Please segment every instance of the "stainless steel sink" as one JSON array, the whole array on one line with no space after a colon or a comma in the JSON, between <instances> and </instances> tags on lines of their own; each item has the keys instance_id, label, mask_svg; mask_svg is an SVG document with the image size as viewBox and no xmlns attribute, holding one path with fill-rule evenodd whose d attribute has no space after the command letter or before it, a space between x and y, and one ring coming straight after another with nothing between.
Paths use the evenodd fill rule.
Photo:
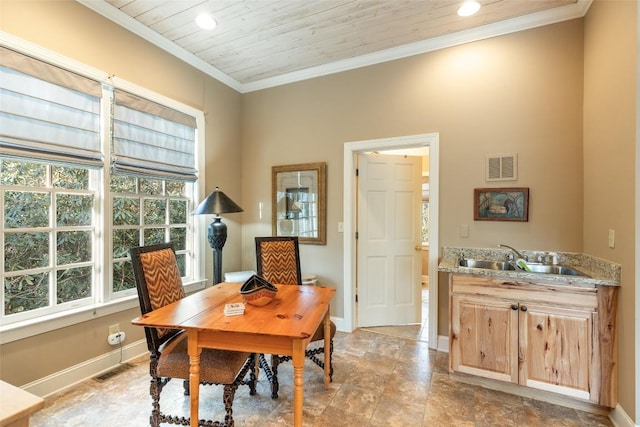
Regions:
<instances>
[{"instance_id":1,"label":"stainless steel sink","mask_svg":"<svg viewBox=\"0 0 640 427\"><path fill-rule=\"evenodd\" d=\"M565 275L589 277L588 275L572 267L561 265L549 265L537 263L526 263L532 273L547 274ZM470 259L463 259L458 261L460 267L485 269L494 270L503 270L521 271L525 272L525 270L517 269L511 263L504 261L494 261Z\"/></svg>"},{"instance_id":2,"label":"stainless steel sink","mask_svg":"<svg viewBox=\"0 0 640 427\"><path fill-rule=\"evenodd\" d=\"M530 271L535 273L550 274L567 275L578 276L587 276L586 274L574 268L562 265L548 265L533 263L527 263L527 266L532 270Z\"/></svg>"},{"instance_id":3,"label":"stainless steel sink","mask_svg":"<svg viewBox=\"0 0 640 427\"><path fill-rule=\"evenodd\" d=\"M511 264L507 262L497 261L492 261L469 259L463 259L458 262L461 267L474 268L488 269L495 270L516 270Z\"/></svg>"}]
</instances>

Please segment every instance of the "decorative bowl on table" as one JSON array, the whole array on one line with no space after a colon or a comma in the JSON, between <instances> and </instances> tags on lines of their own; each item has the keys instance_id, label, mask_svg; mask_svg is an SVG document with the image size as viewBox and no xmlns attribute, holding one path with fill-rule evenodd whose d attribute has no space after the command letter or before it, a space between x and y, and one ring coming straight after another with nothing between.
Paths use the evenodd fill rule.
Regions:
<instances>
[{"instance_id":1,"label":"decorative bowl on table","mask_svg":"<svg viewBox=\"0 0 640 427\"><path fill-rule=\"evenodd\" d=\"M271 302L277 294L277 287L267 281L263 278L257 275L253 275L249 279L245 281L240 290L240 291L245 303L256 306L264 306Z\"/></svg>"}]
</instances>

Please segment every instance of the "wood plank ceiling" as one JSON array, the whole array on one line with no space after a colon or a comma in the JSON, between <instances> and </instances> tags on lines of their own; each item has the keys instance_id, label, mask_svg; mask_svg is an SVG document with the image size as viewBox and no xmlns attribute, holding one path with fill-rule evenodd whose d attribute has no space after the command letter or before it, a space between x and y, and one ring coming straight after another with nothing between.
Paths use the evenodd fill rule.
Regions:
<instances>
[{"instance_id":1,"label":"wood plank ceiling","mask_svg":"<svg viewBox=\"0 0 640 427\"><path fill-rule=\"evenodd\" d=\"M532 27L584 15L590 0L481 0L483 7L473 17L461 18L455 13L463 0L148 0L77 0L98 12L141 35L148 34L168 50L173 46L184 55L190 55L217 70L240 86L273 80L309 70L319 70L329 64L341 64L348 70L349 62L358 58L377 57L369 62L393 59L394 51L405 49L403 56L408 56L406 47L506 22L516 26ZM195 17L204 11L214 16L219 26L212 30L201 30L194 22ZM531 21L516 21L527 17L534 17L540 23L524 24Z\"/></svg>"}]
</instances>

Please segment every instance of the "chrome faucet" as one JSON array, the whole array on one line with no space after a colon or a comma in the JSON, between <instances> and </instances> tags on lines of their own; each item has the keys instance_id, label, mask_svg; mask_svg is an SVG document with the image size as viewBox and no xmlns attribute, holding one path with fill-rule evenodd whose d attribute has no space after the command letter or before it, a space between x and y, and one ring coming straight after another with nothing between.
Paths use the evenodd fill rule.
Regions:
<instances>
[{"instance_id":1,"label":"chrome faucet","mask_svg":"<svg viewBox=\"0 0 640 427\"><path fill-rule=\"evenodd\" d=\"M524 256L518 251L514 248L510 246L502 244L498 244L498 247L501 248L507 248L514 252L520 259L524 259L526 260L525 256Z\"/></svg>"}]
</instances>

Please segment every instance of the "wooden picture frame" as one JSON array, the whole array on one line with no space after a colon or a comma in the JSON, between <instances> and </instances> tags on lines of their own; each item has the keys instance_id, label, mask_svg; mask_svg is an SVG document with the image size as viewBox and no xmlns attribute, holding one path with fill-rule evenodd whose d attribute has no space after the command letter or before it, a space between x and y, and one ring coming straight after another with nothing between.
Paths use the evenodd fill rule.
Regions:
<instances>
[{"instance_id":1,"label":"wooden picture frame","mask_svg":"<svg viewBox=\"0 0 640 427\"><path fill-rule=\"evenodd\" d=\"M519 221L524 222L528 221L528 216L529 188L521 187L517 188L478 188L474 189L474 220L493 221Z\"/></svg>"},{"instance_id":2,"label":"wooden picture frame","mask_svg":"<svg viewBox=\"0 0 640 427\"><path fill-rule=\"evenodd\" d=\"M272 236L297 236L300 244L311 244L326 245L326 162L276 166L272 166Z\"/></svg>"}]
</instances>

